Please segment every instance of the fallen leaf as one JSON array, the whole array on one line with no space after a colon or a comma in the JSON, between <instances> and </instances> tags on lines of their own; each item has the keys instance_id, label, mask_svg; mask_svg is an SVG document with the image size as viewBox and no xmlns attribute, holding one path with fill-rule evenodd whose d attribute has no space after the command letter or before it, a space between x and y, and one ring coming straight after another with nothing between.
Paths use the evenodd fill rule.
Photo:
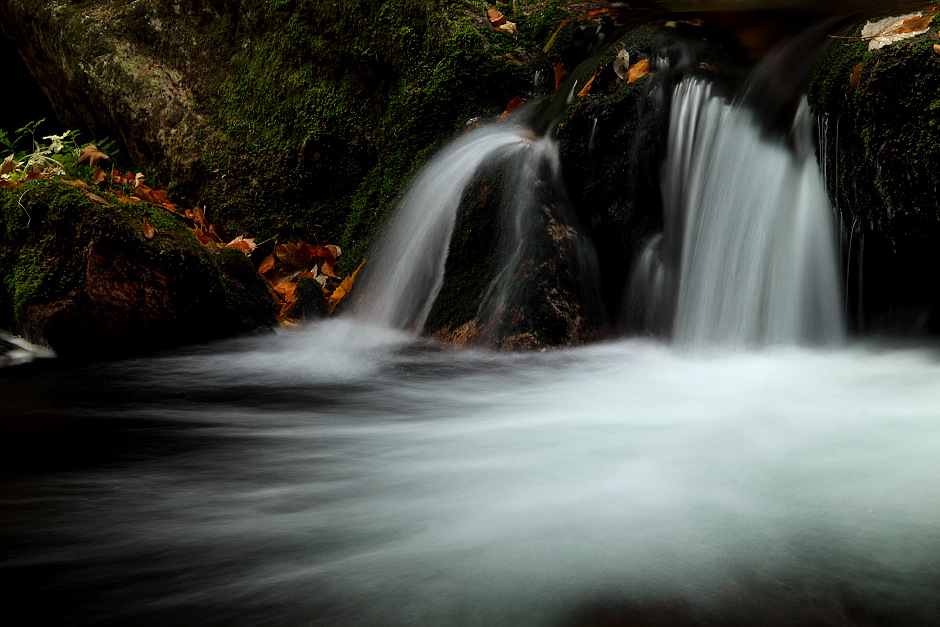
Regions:
<instances>
[{"instance_id":1,"label":"fallen leaf","mask_svg":"<svg viewBox=\"0 0 940 627\"><path fill-rule=\"evenodd\" d=\"M639 61L630 67L628 73L628 83L634 82L649 73L650 69L650 63L649 59L644 59Z\"/></svg>"},{"instance_id":2,"label":"fallen leaf","mask_svg":"<svg viewBox=\"0 0 940 627\"><path fill-rule=\"evenodd\" d=\"M139 172L135 175L134 180L134 186L136 187L140 187L143 183L145 180L143 173Z\"/></svg>"},{"instance_id":3,"label":"fallen leaf","mask_svg":"<svg viewBox=\"0 0 940 627\"><path fill-rule=\"evenodd\" d=\"M234 248L241 251L247 255L257 247L254 240L250 238L247 239L242 236L239 236L226 244L225 245L226 248Z\"/></svg>"},{"instance_id":4,"label":"fallen leaf","mask_svg":"<svg viewBox=\"0 0 940 627\"><path fill-rule=\"evenodd\" d=\"M14 154L10 154L0 165L0 176L6 175L12 173L16 168L19 164L14 158Z\"/></svg>"},{"instance_id":5,"label":"fallen leaf","mask_svg":"<svg viewBox=\"0 0 940 627\"><path fill-rule=\"evenodd\" d=\"M332 264L325 260L320 264L320 272L325 275L334 278L339 278L335 273Z\"/></svg>"},{"instance_id":6,"label":"fallen leaf","mask_svg":"<svg viewBox=\"0 0 940 627\"><path fill-rule=\"evenodd\" d=\"M148 223L148 219L149 218L145 217L143 223L142 230L144 235L147 239L151 239L155 236L155 231L153 227Z\"/></svg>"},{"instance_id":7,"label":"fallen leaf","mask_svg":"<svg viewBox=\"0 0 940 627\"><path fill-rule=\"evenodd\" d=\"M328 299L329 312L332 313L341 300L347 296L351 291L358 273L366 262L364 259L362 262L353 274L344 278Z\"/></svg>"},{"instance_id":8,"label":"fallen leaf","mask_svg":"<svg viewBox=\"0 0 940 627\"><path fill-rule=\"evenodd\" d=\"M197 207L192 210L192 216L194 223L204 230L208 231L210 227L209 223L205 216L204 212Z\"/></svg>"},{"instance_id":9,"label":"fallen leaf","mask_svg":"<svg viewBox=\"0 0 940 627\"><path fill-rule=\"evenodd\" d=\"M862 64L858 63L855 67L851 76L850 81L850 88L853 90L857 90L859 86L861 72L862 68Z\"/></svg>"},{"instance_id":10,"label":"fallen leaf","mask_svg":"<svg viewBox=\"0 0 940 627\"><path fill-rule=\"evenodd\" d=\"M500 115L499 120L503 120L510 116L512 113L524 104L524 101L519 96L515 96L508 104L504 112Z\"/></svg>"},{"instance_id":11,"label":"fallen leaf","mask_svg":"<svg viewBox=\"0 0 940 627\"><path fill-rule=\"evenodd\" d=\"M940 44L934 44L933 46L933 50L936 54L940 55Z\"/></svg>"},{"instance_id":12,"label":"fallen leaf","mask_svg":"<svg viewBox=\"0 0 940 627\"><path fill-rule=\"evenodd\" d=\"M342 252L341 247L334 245L326 245L325 248L329 250L332 254L333 258L336 259L340 257Z\"/></svg>"},{"instance_id":13,"label":"fallen leaf","mask_svg":"<svg viewBox=\"0 0 940 627\"><path fill-rule=\"evenodd\" d=\"M94 173L92 179L93 184L99 185L107 180L107 175L99 167Z\"/></svg>"},{"instance_id":14,"label":"fallen leaf","mask_svg":"<svg viewBox=\"0 0 940 627\"><path fill-rule=\"evenodd\" d=\"M135 195L136 195L142 200L151 204L156 205L160 204L158 200L152 196L150 188L142 185L134 190Z\"/></svg>"},{"instance_id":15,"label":"fallen leaf","mask_svg":"<svg viewBox=\"0 0 940 627\"><path fill-rule=\"evenodd\" d=\"M500 26L496 29L499 33L511 35L517 33L517 27L515 23L511 22L506 22Z\"/></svg>"},{"instance_id":16,"label":"fallen leaf","mask_svg":"<svg viewBox=\"0 0 940 627\"><path fill-rule=\"evenodd\" d=\"M77 160L76 160L75 165L87 164L94 168L97 167L100 161L110 159L110 157L101 151L93 144L90 144L82 149Z\"/></svg>"},{"instance_id":17,"label":"fallen leaf","mask_svg":"<svg viewBox=\"0 0 940 627\"><path fill-rule=\"evenodd\" d=\"M203 229L199 226L194 226L193 231L197 238L199 242L204 245L211 246L217 243L211 235L209 231Z\"/></svg>"},{"instance_id":18,"label":"fallen leaf","mask_svg":"<svg viewBox=\"0 0 940 627\"><path fill-rule=\"evenodd\" d=\"M555 86L555 90L557 91L567 73L565 68L563 62L559 61L554 68Z\"/></svg>"},{"instance_id":19,"label":"fallen leaf","mask_svg":"<svg viewBox=\"0 0 940 627\"><path fill-rule=\"evenodd\" d=\"M106 206L110 206L112 205L101 197L88 191L84 192L86 196L95 202L102 204Z\"/></svg>"},{"instance_id":20,"label":"fallen leaf","mask_svg":"<svg viewBox=\"0 0 940 627\"><path fill-rule=\"evenodd\" d=\"M288 243L276 245L275 252L278 259L291 267L304 270L308 269L312 264L312 260L314 256L314 252L310 246L302 242L296 243Z\"/></svg>"},{"instance_id":21,"label":"fallen leaf","mask_svg":"<svg viewBox=\"0 0 940 627\"><path fill-rule=\"evenodd\" d=\"M577 95L579 97L583 97L589 93L593 82L596 77L595 73L587 82Z\"/></svg>"},{"instance_id":22,"label":"fallen leaf","mask_svg":"<svg viewBox=\"0 0 940 627\"><path fill-rule=\"evenodd\" d=\"M273 253L266 256L259 266L258 270L260 274L264 274L271 270L275 264L275 259Z\"/></svg>"},{"instance_id":23,"label":"fallen leaf","mask_svg":"<svg viewBox=\"0 0 940 627\"><path fill-rule=\"evenodd\" d=\"M879 49L886 46L927 32L936 12L925 15L922 11L899 16L886 18L876 22L867 22L862 30L861 39L870 39L868 48L870 51Z\"/></svg>"},{"instance_id":24,"label":"fallen leaf","mask_svg":"<svg viewBox=\"0 0 940 627\"><path fill-rule=\"evenodd\" d=\"M626 80L628 77L628 71L630 64L630 58L629 54L625 49L621 49L616 56L613 63L613 70L620 80Z\"/></svg>"},{"instance_id":25,"label":"fallen leaf","mask_svg":"<svg viewBox=\"0 0 940 627\"><path fill-rule=\"evenodd\" d=\"M285 303L292 303L296 298L296 294L297 284L292 282L286 282L276 285L272 289L278 294L279 294Z\"/></svg>"},{"instance_id":26,"label":"fallen leaf","mask_svg":"<svg viewBox=\"0 0 940 627\"><path fill-rule=\"evenodd\" d=\"M488 18L490 22L494 27L498 27L502 25L506 22L506 17L498 10L494 8L490 8L487 12Z\"/></svg>"}]
</instances>

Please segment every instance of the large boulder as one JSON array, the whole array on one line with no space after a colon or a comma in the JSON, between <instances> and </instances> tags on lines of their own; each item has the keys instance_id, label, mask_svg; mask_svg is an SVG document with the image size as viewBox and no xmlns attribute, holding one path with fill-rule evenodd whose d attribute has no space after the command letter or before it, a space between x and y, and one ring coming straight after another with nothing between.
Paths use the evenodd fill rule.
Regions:
<instances>
[{"instance_id":1,"label":"large boulder","mask_svg":"<svg viewBox=\"0 0 940 627\"><path fill-rule=\"evenodd\" d=\"M517 33L499 33L486 18L487 3L380 0L328 1L210 0L92 0L78 3L61 0L11 0L0 4L0 28L15 44L64 124L117 141L136 168L144 168L156 185L184 201L201 204L219 227L256 236L337 242L345 251L343 262L355 269L405 182L428 153L454 134L468 118L500 112L526 79L523 66L564 13L545 2L520 2L504 8Z\"/></svg>"},{"instance_id":2,"label":"large boulder","mask_svg":"<svg viewBox=\"0 0 940 627\"><path fill-rule=\"evenodd\" d=\"M940 235L940 56L935 49L940 18L935 17L927 33L870 51L869 40L835 40L827 54L817 64L810 91L810 102L820 121L822 143L820 149L832 201L841 218L848 290L848 309L856 326L865 330L940 331L940 248L936 244ZM843 36L861 36L861 23L843 32Z\"/></svg>"},{"instance_id":3,"label":"large boulder","mask_svg":"<svg viewBox=\"0 0 940 627\"><path fill-rule=\"evenodd\" d=\"M275 323L272 299L256 270L243 252L231 248L212 250L201 244L178 216L151 205L101 204L80 190L56 181L36 181L0 189L0 267L6 269L0 291L0 328L9 329L35 343L47 345L64 358L90 359L139 353L268 329ZM143 226L145 219L153 232Z\"/></svg>"}]
</instances>

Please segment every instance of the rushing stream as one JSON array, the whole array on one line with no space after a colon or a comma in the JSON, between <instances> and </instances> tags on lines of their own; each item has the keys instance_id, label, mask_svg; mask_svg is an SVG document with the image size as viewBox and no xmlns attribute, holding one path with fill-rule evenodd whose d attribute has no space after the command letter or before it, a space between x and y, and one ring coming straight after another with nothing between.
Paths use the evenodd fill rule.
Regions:
<instances>
[{"instance_id":1,"label":"rushing stream","mask_svg":"<svg viewBox=\"0 0 940 627\"><path fill-rule=\"evenodd\" d=\"M783 348L690 355L655 341L626 340L549 353L505 354L441 348L388 330L366 335L339 321L271 337L237 341L87 369L41 362L0 377L7 422L26 431L4 438L0 567L8 607L72 624L138 624L511 625L600 624L603 616L677 616L688 621L634 624L940 624L940 428L940 353L934 348L857 344L823 350Z\"/></svg>"}]
</instances>

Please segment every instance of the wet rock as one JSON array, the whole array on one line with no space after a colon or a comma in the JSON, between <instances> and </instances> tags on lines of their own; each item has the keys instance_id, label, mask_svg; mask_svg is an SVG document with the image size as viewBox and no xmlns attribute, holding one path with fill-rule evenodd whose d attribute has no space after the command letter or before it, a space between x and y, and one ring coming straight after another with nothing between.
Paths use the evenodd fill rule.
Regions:
<instances>
[{"instance_id":1,"label":"wet rock","mask_svg":"<svg viewBox=\"0 0 940 627\"><path fill-rule=\"evenodd\" d=\"M934 52L940 20L935 19L928 33L869 52L867 41L838 40L816 66L810 91L810 103L820 120L822 140L820 154L824 164L831 199L841 218L848 291L848 311L858 330L940 331L940 249L936 245L940 232L940 57ZM858 36L861 23L841 34Z\"/></svg>"}]
</instances>

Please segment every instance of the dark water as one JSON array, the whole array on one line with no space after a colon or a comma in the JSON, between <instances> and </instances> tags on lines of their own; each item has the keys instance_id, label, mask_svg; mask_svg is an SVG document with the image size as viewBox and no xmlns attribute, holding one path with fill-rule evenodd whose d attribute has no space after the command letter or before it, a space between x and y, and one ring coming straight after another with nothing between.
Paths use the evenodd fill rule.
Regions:
<instances>
[{"instance_id":1,"label":"dark water","mask_svg":"<svg viewBox=\"0 0 940 627\"><path fill-rule=\"evenodd\" d=\"M7 610L44 621L73 624L312 624L335 625L803 624L940 625L940 364L937 349L868 344L818 350L788 348L692 355L660 343L632 340L541 354L508 355L446 349L385 332L367 332L342 322L272 337L230 342L149 358L76 369L49 361L0 371L4 419L0 570Z\"/></svg>"}]
</instances>

